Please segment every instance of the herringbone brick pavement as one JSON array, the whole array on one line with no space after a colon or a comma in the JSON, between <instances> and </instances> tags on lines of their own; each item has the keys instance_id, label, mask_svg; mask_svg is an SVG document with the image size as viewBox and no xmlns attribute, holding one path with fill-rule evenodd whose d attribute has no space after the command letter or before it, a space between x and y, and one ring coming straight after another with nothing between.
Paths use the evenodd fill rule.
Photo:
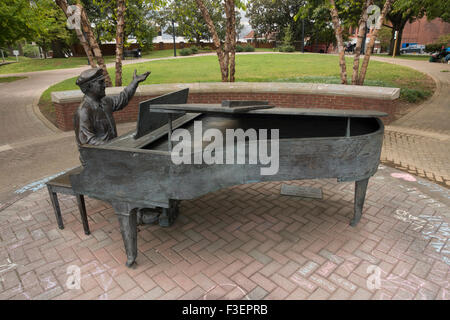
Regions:
<instances>
[{"instance_id":1,"label":"herringbone brick pavement","mask_svg":"<svg viewBox=\"0 0 450 320\"><path fill-rule=\"evenodd\" d=\"M400 127L393 130L388 128L385 132L381 157L381 161L387 165L391 165L399 169L427 179L450 188L450 163L449 159L450 153L450 136L441 134L430 134L426 136L409 132L402 132Z\"/></svg>"},{"instance_id":2,"label":"herringbone brick pavement","mask_svg":"<svg viewBox=\"0 0 450 320\"><path fill-rule=\"evenodd\" d=\"M126 258L117 220L112 208L101 201L87 198L87 208L92 235L84 235L75 200L72 196L59 196L66 229L58 230L47 192L43 188L0 212L0 299L449 299L450 289L449 190L422 180L404 181L397 170L380 166L380 170L370 181L363 217L356 228L348 226L353 213L353 183L338 183L333 180L290 181L285 183L323 188L324 200L280 196L281 182L243 185L221 190L193 200L181 202L180 215L173 227L139 226L137 267L130 269L124 266ZM71 289L71 266L80 267L81 289Z\"/></svg>"}]
</instances>

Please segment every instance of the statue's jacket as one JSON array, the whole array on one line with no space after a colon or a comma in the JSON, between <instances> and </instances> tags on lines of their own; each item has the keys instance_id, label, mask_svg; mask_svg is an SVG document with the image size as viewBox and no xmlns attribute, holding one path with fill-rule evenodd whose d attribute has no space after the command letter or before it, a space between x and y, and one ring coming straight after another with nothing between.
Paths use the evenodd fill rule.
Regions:
<instances>
[{"instance_id":1,"label":"statue's jacket","mask_svg":"<svg viewBox=\"0 0 450 320\"><path fill-rule=\"evenodd\" d=\"M125 88L118 96L105 96L99 102L91 98L92 97L85 96L77 110L74 116L74 127L76 139L78 146L83 144L98 145L104 144L117 136L117 131L115 121L113 116L113 112L118 111L126 107L136 91L137 84L134 80L130 85Z\"/></svg>"}]
</instances>

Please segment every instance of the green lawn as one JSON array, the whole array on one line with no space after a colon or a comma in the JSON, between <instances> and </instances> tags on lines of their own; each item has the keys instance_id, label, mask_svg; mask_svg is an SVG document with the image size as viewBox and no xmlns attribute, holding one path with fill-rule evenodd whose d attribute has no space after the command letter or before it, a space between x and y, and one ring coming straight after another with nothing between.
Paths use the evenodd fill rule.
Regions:
<instances>
[{"instance_id":1,"label":"green lawn","mask_svg":"<svg viewBox=\"0 0 450 320\"><path fill-rule=\"evenodd\" d=\"M430 55L411 55L413 54L405 55L407 54L395 57L395 59L402 59L415 60L424 61L428 61L430 57ZM392 56L387 54L374 54L374 56L384 57L388 58L392 58Z\"/></svg>"},{"instance_id":2,"label":"green lawn","mask_svg":"<svg viewBox=\"0 0 450 320\"><path fill-rule=\"evenodd\" d=\"M15 81L27 78L28 77L19 76L21 77L17 76L13 76L9 77L0 77L0 83L12 82Z\"/></svg>"},{"instance_id":3,"label":"green lawn","mask_svg":"<svg viewBox=\"0 0 450 320\"><path fill-rule=\"evenodd\" d=\"M258 55L236 55L236 81L255 82L274 82L278 81L297 82L340 83L340 72L337 56L314 54L262 54ZM137 69L138 74L149 70L153 72L143 84L176 83L209 82L220 82L221 78L218 61L215 55L184 59L162 60L123 66L123 83L128 84L131 80L134 69ZM419 101L431 95L434 87L434 82L426 75L410 68L371 60L367 74L365 85L396 87L402 88L402 99L412 102ZM71 78L55 85L46 90L41 97L40 105L46 105L46 109L51 109L51 103L50 92L55 91L76 90L75 78ZM347 70L351 79L352 58L347 58ZM114 80L114 68L107 69Z\"/></svg>"},{"instance_id":4,"label":"green lawn","mask_svg":"<svg viewBox=\"0 0 450 320\"><path fill-rule=\"evenodd\" d=\"M19 62L6 65L0 66L0 74L6 74L26 72L50 70L55 69L59 69L74 68L87 65L87 57L54 58L50 59L34 59L23 57L19 57ZM156 58L169 57L173 55L173 50L159 50L157 51L152 51L144 55L143 58L151 59ZM106 63L110 63L115 61L115 56L105 56L104 58ZM5 61L15 61L15 57L9 57Z\"/></svg>"}]
</instances>

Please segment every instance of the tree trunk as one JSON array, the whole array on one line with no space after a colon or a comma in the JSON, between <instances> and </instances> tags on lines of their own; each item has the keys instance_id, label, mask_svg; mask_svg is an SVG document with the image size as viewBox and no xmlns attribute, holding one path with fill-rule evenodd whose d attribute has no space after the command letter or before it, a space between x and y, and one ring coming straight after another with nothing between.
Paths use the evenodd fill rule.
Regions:
<instances>
[{"instance_id":1,"label":"tree trunk","mask_svg":"<svg viewBox=\"0 0 450 320\"><path fill-rule=\"evenodd\" d=\"M229 60L229 82L235 82L235 50L236 44L235 11L235 7L234 0L225 0L225 9L227 21L227 27L226 31L227 35L226 38L227 47L227 51L230 55Z\"/></svg>"},{"instance_id":2,"label":"tree trunk","mask_svg":"<svg viewBox=\"0 0 450 320\"><path fill-rule=\"evenodd\" d=\"M79 2L77 5L81 11L81 25L84 32L86 36L88 42L93 51L98 64L103 71L103 75L105 76L105 84L108 88L112 86L112 82L107 70L101 51L92 31L89 20L83 6Z\"/></svg>"},{"instance_id":3,"label":"tree trunk","mask_svg":"<svg viewBox=\"0 0 450 320\"><path fill-rule=\"evenodd\" d=\"M365 54L363 63L361 69L358 81L358 85L363 85L364 83L365 77L367 70L370 58L379 30L380 30L386 16L392 4L395 0L386 0L386 1L382 10L380 18L375 27L372 34Z\"/></svg>"},{"instance_id":4,"label":"tree trunk","mask_svg":"<svg viewBox=\"0 0 450 320\"><path fill-rule=\"evenodd\" d=\"M124 42L123 44L124 36L124 16L126 8L125 7L125 0L117 0L117 16L116 39L116 60L115 64L116 68L115 79L115 86L122 86L122 62L123 52Z\"/></svg>"},{"instance_id":5,"label":"tree trunk","mask_svg":"<svg viewBox=\"0 0 450 320\"><path fill-rule=\"evenodd\" d=\"M222 78L222 82L228 82L228 60L227 53L225 53L221 46L220 40L217 33L213 22L211 18L207 9L202 0L195 0L201 12L204 19L213 38L213 44L215 48L218 57L221 73Z\"/></svg>"},{"instance_id":6,"label":"tree trunk","mask_svg":"<svg viewBox=\"0 0 450 320\"><path fill-rule=\"evenodd\" d=\"M360 56L362 44L366 30L366 28L368 17L367 9L373 1L374 0L366 0L363 6L363 10L359 21L359 26L356 46L354 50L354 60L352 78L352 85L356 85L358 81L359 70L360 62Z\"/></svg>"},{"instance_id":7,"label":"tree trunk","mask_svg":"<svg viewBox=\"0 0 450 320\"><path fill-rule=\"evenodd\" d=\"M52 40L51 43L51 48L53 52L53 58L65 58L65 55L63 49L63 45L61 41L62 40Z\"/></svg>"},{"instance_id":8,"label":"tree trunk","mask_svg":"<svg viewBox=\"0 0 450 320\"><path fill-rule=\"evenodd\" d=\"M347 77L345 57L345 52L344 45L343 41L342 28L340 24L339 19L337 8L334 0L329 0L331 4L330 13L331 13L335 34L337 41L338 50L339 54L339 63L341 70L341 83L343 84L347 84Z\"/></svg>"},{"instance_id":9,"label":"tree trunk","mask_svg":"<svg viewBox=\"0 0 450 320\"><path fill-rule=\"evenodd\" d=\"M77 37L79 40L85 52L89 62L89 64L92 68L96 67L96 63L95 63L91 48L90 47L87 42L80 28L75 27L74 31L75 30ZM67 18L71 17L67 14L68 4L66 0L55 0L56 4L60 7L65 14Z\"/></svg>"}]
</instances>

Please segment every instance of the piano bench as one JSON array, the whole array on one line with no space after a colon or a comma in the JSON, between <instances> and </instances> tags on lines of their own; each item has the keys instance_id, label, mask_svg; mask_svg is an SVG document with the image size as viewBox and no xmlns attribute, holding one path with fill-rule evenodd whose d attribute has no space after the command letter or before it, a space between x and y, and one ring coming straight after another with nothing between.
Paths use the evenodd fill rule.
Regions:
<instances>
[{"instance_id":1,"label":"piano bench","mask_svg":"<svg viewBox=\"0 0 450 320\"><path fill-rule=\"evenodd\" d=\"M55 214L59 229L64 229L64 226L62 218L57 193L73 195L76 197L81 218L85 234L88 235L90 234L89 226L87 218L84 197L82 194L78 194L73 191L69 177L70 175L79 173L82 171L82 167L80 166L69 171L51 180L46 183Z\"/></svg>"}]
</instances>

